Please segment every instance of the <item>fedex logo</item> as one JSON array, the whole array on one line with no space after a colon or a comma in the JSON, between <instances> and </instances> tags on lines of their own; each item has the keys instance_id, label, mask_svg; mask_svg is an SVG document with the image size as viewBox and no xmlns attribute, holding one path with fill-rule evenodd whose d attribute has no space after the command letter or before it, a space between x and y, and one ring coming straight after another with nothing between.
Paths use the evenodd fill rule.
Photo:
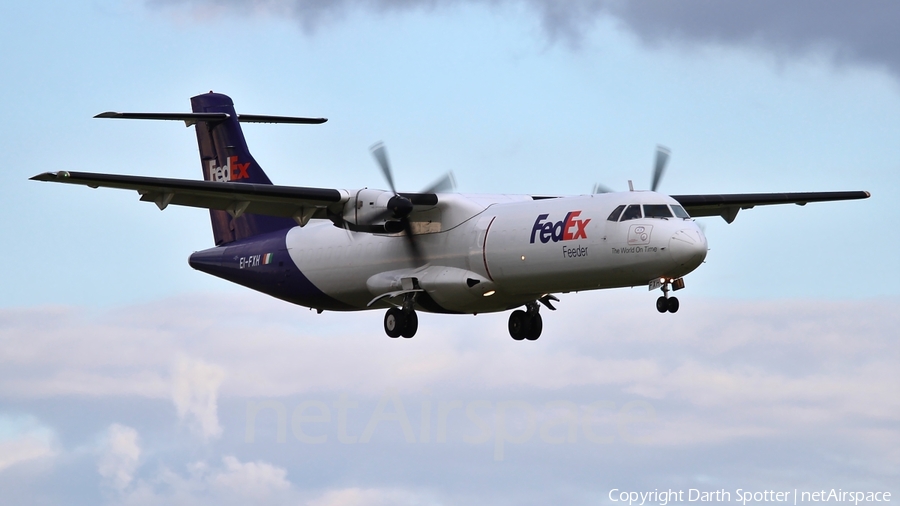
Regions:
<instances>
[{"instance_id":1,"label":"fedex logo","mask_svg":"<svg viewBox=\"0 0 900 506\"><path fill-rule=\"evenodd\" d=\"M225 166L215 166L215 160L210 160L208 164L209 176L209 180L213 181L224 182L250 178L247 169L251 163L238 163L238 156L231 156L227 158Z\"/></svg>"},{"instance_id":2,"label":"fedex logo","mask_svg":"<svg viewBox=\"0 0 900 506\"><path fill-rule=\"evenodd\" d=\"M548 214L542 214L538 216L534 224L530 239L530 243L534 243L537 235L543 244L551 241L555 242L582 239L586 239L586 226L592 219L576 219L580 216L581 210L568 212L564 219L558 222L546 221Z\"/></svg>"}]
</instances>

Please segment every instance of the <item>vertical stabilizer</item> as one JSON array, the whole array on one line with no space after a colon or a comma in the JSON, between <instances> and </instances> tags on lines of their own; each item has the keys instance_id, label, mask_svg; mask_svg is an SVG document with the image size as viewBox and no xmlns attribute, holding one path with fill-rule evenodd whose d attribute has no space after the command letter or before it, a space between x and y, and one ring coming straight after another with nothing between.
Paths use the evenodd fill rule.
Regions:
<instances>
[{"instance_id":1,"label":"vertical stabilizer","mask_svg":"<svg viewBox=\"0 0 900 506\"><path fill-rule=\"evenodd\" d=\"M196 121L195 126L198 142L204 180L238 184L251 183L272 185L270 180L248 150L231 97L211 92L190 98L193 113L227 113L229 118L219 121ZM296 225L292 219L250 214L243 214L242 202L235 202L234 208L228 211L210 210L214 238L216 246L258 235L288 228Z\"/></svg>"}]
</instances>

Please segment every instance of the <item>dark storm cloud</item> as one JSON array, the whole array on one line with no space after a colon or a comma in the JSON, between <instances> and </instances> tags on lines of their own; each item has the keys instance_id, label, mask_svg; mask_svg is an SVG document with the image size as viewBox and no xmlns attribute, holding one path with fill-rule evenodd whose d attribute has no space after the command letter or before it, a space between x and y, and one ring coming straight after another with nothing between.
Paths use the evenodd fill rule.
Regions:
<instances>
[{"instance_id":1,"label":"dark storm cloud","mask_svg":"<svg viewBox=\"0 0 900 506\"><path fill-rule=\"evenodd\" d=\"M868 0L861 2L838 0L758 0L738 2L713 0L467 0L176 0L147 0L153 6L186 7L201 15L233 10L293 17L307 33L314 33L319 29L343 18L347 12L360 9L383 13L417 10L429 11L464 4L480 4L498 6L521 3L534 10L549 39L577 47L599 18L605 16L615 18L650 45L670 42L761 47L780 55L802 55L812 51L824 50L839 63L859 63L885 67L900 76L900 37L896 28L900 18L900 3L892 0Z\"/></svg>"},{"instance_id":2,"label":"dark storm cloud","mask_svg":"<svg viewBox=\"0 0 900 506\"><path fill-rule=\"evenodd\" d=\"M852 2L840 0L759 0L740 2L726 2L711 0L680 0L676 2L659 0L655 1L620 2L611 10L644 40L653 43L667 40L738 45L759 45L778 52L799 53L820 49L830 51L839 62L854 62L887 66L892 72L900 73L900 38L896 29L900 16L900 3L888 0L873 0L861 2Z\"/></svg>"}]
</instances>

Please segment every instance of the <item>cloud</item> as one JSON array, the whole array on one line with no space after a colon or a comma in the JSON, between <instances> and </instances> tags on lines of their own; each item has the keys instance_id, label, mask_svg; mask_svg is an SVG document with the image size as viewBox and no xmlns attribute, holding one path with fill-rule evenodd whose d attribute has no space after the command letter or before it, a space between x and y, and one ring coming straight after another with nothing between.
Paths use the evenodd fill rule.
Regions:
<instances>
[{"instance_id":1,"label":"cloud","mask_svg":"<svg viewBox=\"0 0 900 506\"><path fill-rule=\"evenodd\" d=\"M900 5L891 0L875 0L859 3L840 0L799 0L795 1L763 0L740 2L723 2L707 0L646 0L640 1L618 0L394 0L295 0L287 1L265 0L146 0L150 6L185 11L195 20L233 13L291 17L309 34L344 18L348 12L362 10L378 13L424 10L430 11L466 4L478 4L491 7L525 5L535 13L548 37L577 48L601 18L613 19L651 45L673 42L700 46L709 44L763 48L778 55L803 55L822 50L837 62L882 66L900 75L900 34L894 28L900 20Z\"/></svg>"},{"instance_id":2,"label":"cloud","mask_svg":"<svg viewBox=\"0 0 900 506\"><path fill-rule=\"evenodd\" d=\"M117 498L119 503L132 505L155 504L213 505L274 504L298 503L297 499L291 500L292 495L291 484L286 478L286 470L263 461L243 462L231 454L222 458L222 467L213 467L205 461L196 461L185 466L186 473L162 466L140 478L134 480L130 487L120 487Z\"/></svg>"},{"instance_id":3,"label":"cloud","mask_svg":"<svg viewBox=\"0 0 900 506\"><path fill-rule=\"evenodd\" d=\"M676 39L692 42L744 45L764 45L775 51L802 52L823 48L835 51L835 55L843 59L888 64L897 72L897 51L900 47L900 37L893 27L900 18L900 4L887 0L877 0L861 3L846 2L838 0L804 0L789 2L762 0L750 2L720 2L705 0L684 0L677 2L658 0L639 2L609 2L612 12L643 38L649 41Z\"/></svg>"},{"instance_id":4,"label":"cloud","mask_svg":"<svg viewBox=\"0 0 900 506\"><path fill-rule=\"evenodd\" d=\"M54 443L55 439L54 431L38 422L35 418L27 416L8 416L0 415L0 472L20 463L53 457L57 454Z\"/></svg>"},{"instance_id":5,"label":"cloud","mask_svg":"<svg viewBox=\"0 0 900 506\"><path fill-rule=\"evenodd\" d=\"M173 339L172 335L157 328L143 326L139 320L123 322L112 315L102 320L88 320L82 311L75 308L44 307L32 308L0 309L0 345L4 351L0 359L0 396L12 399L78 395L92 397L136 395L151 398L168 398L170 393L169 370L163 363L168 360L166 346L160 346L161 342Z\"/></svg>"},{"instance_id":6,"label":"cloud","mask_svg":"<svg viewBox=\"0 0 900 506\"><path fill-rule=\"evenodd\" d=\"M120 492L126 490L132 482L139 463L141 452L138 432L133 428L118 424L113 424L108 427L103 443L102 452L98 460L97 469L99 474L110 487Z\"/></svg>"},{"instance_id":7,"label":"cloud","mask_svg":"<svg viewBox=\"0 0 900 506\"><path fill-rule=\"evenodd\" d=\"M222 434L222 428L219 424L217 410L217 398L219 388L225 376L224 370L220 367L201 361L194 361L182 356L177 360L173 376L173 386L172 399L176 407L180 419L187 420L193 431L206 440L218 437Z\"/></svg>"},{"instance_id":8,"label":"cloud","mask_svg":"<svg viewBox=\"0 0 900 506\"><path fill-rule=\"evenodd\" d=\"M215 475L212 480L215 485L229 493L233 492L254 497L266 496L272 492L286 490L291 486L286 477L287 473L285 469L261 461L241 463L235 456L226 456L222 459L224 470Z\"/></svg>"},{"instance_id":9,"label":"cloud","mask_svg":"<svg viewBox=\"0 0 900 506\"><path fill-rule=\"evenodd\" d=\"M344 489L330 490L308 502L306 506L394 506L432 504L440 504L436 501L430 499L420 494L404 489L378 488L363 488L353 487Z\"/></svg>"},{"instance_id":10,"label":"cloud","mask_svg":"<svg viewBox=\"0 0 900 506\"><path fill-rule=\"evenodd\" d=\"M494 438L499 429L501 404L533 407L533 415L516 407L503 414L510 442L528 431L530 415L537 423L529 440L502 447L504 467L511 473L538 473L537 462L553 466L542 486L579 488L577 469L596 468L600 474L640 470L641 476L681 476L690 471L665 466L672 460L713 467L733 479L756 476L778 459L788 459L795 468L813 469L821 452L855 462L879 484L882 470L900 465L900 400L892 390L900 381L900 354L894 333L900 322L895 300L827 301L822 300L714 301L683 296L679 314L657 315L647 290L617 290L563 295L556 312L544 311L544 335L537 342L514 342L506 333L506 315L461 316L420 314L419 335L407 341L384 337L380 312L315 314L254 294L175 298L87 315L75 307L48 318L46 310L5 316L18 333L32 337L15 341L14 357L0 356L0 397L64 414L51 423L69 428L71 412L79 412L78 425L104 427L108 436L98 466L104 485L132 503L238 503L242 492L274 504L291 497L295 503L332 504L426 503L444 500L496 458L495 439L471 445L464 438L479 431L460 407L446 421L446 442L438 443L441 401L485 402L479 412ZM595 433L613 441L603 447L584 441L588 434L579 427L577 444L548 444L541 439L544 424L567 413L555 401L567 402L582 418L596 401L614 403L595 423ZM395 418L380 422L366 443L344 444L337 439L339 413L333 402L342 395L358 405L347 414L346 432L359 440L372 420L378 404L387 391L395 391L412 428L413 444ZM11 393L10 384L28 384L18 378L56 377L63 371L72 376L93 376L98 390L88 396L60 384ZM308 400L330 409L329 421L302 425L309 437L327 436L327 443L302 443L293 424L297 407ZM245 442L250 404L284 405L286 442L277 442L277 412L267 407L256 418L254 443ZM635 424L624 436L617 424L629 402L653 407L653 423ZM148 396L140 386L147 375L164 377L166 397ZM170 405L204 442L180 438ZM729 469L730 455L752 454L759 449L765 456ZM512 485L502 480L469 496L480 499L489 487L501 497ZM45 344L52 340L71 351L68 361ZM429 438L423 438L425 401L430 405ZM819 469L835 479L850 476L838 469ZM660 459L636 464L649 450ZM557 424L550 435L561 438L567 431ZM108 423L128 416L128 426ZM386 414L397 413L396 405L387 403ZM107 361L119 356L116 368Z\"/></svg>"},{"instance_id":11,"label":"cloud","mask_svg":"<svg viewBox=\"0 0 900 506\"><path fill-rule=\"evenodd\" d=\"M120 309L91 319L66 310L54 318L44 314L18 315L13 335L29 335L30 339L8 338L8 348L29 360L0 357L0 396L29 399L89 395L99 397L160 399L156 386L148 392L146 378L159 378L180 419L205 440L220 437L223 431L219 417L219 398L256 400L297 396L337 396L340 392L375 401L391 388L408 397L429 389L437 395L471 398L487 390L504 396L525 392L537 397L588 388L659 401L677 400L699 409L719 409L720 415L757 424L759 429L793 430L794 407L804 406L807 414L820 411L819 423L835 423L855 416L888 421L900 416L900 402L886 386L900 382L900 355L891 347L892 329L900 324L890 302L859 301L720 302L693 300L665 323L637 292L618 291L564 296L559 312L545 314L545 336L529 349L507 338L504 315L456 316L420 315L420 337L399 343L382 336L380 313L304 315L297 319L292 307L250 294L240 300L241 314L230 312L236 300L204 295L202 305L193 296ZM92 378L79 389L40 378ZM57 348L72 350L67 360L46 346L53 340ZM109 367L109 357L118 357L114 368Z\"/></svg>"}]
</instances>

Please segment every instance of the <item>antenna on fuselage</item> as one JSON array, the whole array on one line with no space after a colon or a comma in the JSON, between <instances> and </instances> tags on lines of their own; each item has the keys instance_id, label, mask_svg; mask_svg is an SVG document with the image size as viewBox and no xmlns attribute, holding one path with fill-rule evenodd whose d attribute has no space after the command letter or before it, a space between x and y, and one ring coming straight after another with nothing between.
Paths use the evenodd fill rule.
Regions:
<instances>
[{"instance_id":1,"label":"antenna on fuselage","mask_svg":"<svg viewBox=\"0 0 900 506\"><path fill-rule=\"evenodd\" d=\"M628 180L628 183L629 191L634 191L633 183L632 180Z\"/></svg>"}]
</instances>

